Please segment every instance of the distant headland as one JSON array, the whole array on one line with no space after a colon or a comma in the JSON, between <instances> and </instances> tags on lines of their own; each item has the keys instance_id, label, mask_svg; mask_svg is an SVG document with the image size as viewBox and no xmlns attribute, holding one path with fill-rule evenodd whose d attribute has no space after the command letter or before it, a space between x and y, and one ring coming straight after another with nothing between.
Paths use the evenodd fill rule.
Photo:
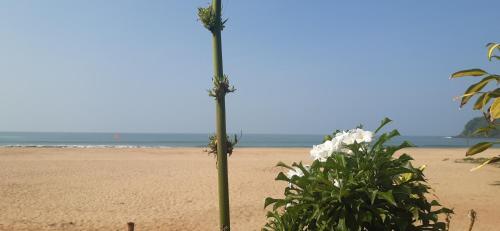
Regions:
<instances>
[{"instance_id":1,"label":"distant headland","mask_svg":"<svg viewBox=\"0 0 500 231\"><path fill-rule=\"evenodd\" d=\"M500 138L500 129L492 129L487 135L483 134L473 134L477 129L482 128L488 126L488 123L484 117L477 117L468 121L464 127L463 131L458 135L455 137L476 137L480 138L481 137L496 138Z\"/></svg>"}]
</instances>

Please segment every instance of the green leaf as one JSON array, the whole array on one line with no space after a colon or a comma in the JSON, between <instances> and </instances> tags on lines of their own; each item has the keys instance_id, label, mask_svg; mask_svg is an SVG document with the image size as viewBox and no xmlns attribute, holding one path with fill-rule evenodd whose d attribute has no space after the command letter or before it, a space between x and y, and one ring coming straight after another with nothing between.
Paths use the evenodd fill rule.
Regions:
<instances>
[{"instance_id":1,"label":"green leaf","mask_svg":"<svg viewBox=\"0 0 500 231\"><path fill-rule=\"evenodd\" d=\"M480 153L486 150L491 147L492 147L493 143L491 142L480 142L469 148L470 149L466 152L466 156L469 156L474 155L478 153Z\"/></svg>"},{"instance_id":2,"label":"green leaf","mask_svg":"<svg viewBox=\"0 0 500 231\"><path fill-rule=\"evenodd\" d=\"M274 198L267 197L265 200L264 207L265 208L271 204L272 204L278 201L278 199L274 199Z\"/></svg>"},{"instance_id":3,"label":"green leaf","mask_svg":"<svg viewBox=\"0 0 500 231\"><path fill-rule=\"evenodd\" d=\"M277 210L276 209L285 205L286 205L287 202L284 200L277 200L275 204L274 202L273 209L273 210Z\"/></svg>"},{"instance_id":4,"label":"green leaf","mask_svg":"<svg viewBox=\"0 0 500 231\"><path fill-rule=\"evenodd\" d=\"M323 142L330 140L332 140L332 136L328 135L325 135L323 139Z\"/></svg>"},{"instance_id":5,"label":"green leaf","mask_svg":"<svg viewBox=\"0 0 500 231\"><path fill-rule=\"evenodd\" d=\"M491 106L489 111L490 113L490 120L493 121L496 119L500 118L500 98L496 98L493 102Z\"/></svg>"},{"instance_id":6,"label":"green leaf","mask_svg":"<svg viewBox=\"0 0 500 231\"><path fill-rule=\"evenodd\" d=\"M276 165L276 167L283 167L291 170L295 170L294 168L288 165L287 165L284 163L280 161L280 163L279 161Z\"/></svg>"},{"instance_id":7,"label":"green leaf","mask_svg":"<svg viewBox=\"0 0 500 231\"><path fill-rule=\"evenodd\" d=\"M343 167L345 168L347 164L346 160L344 155L339 155L338 160L339 160L339 164Z\"/></svg>"},{"instance_id":8,"label":"green leaf","mask_svg":"<svg viewBox=\"0 0 500 231\"><path fill-rule=\"evenodd\" d=\"M392 155L393 154L398 151L402 149L412 147L417 147L408 141L404 141L398 146L390 146L386 148L387 153Z\"/></svg>"},{"instance_id":9,"label":"green leaf","mask_svg":"<svg viewBox=\"0 0 500 231\"><path fill-rule=\"evenodd\" d=\"M488 92L480 95L476 101L473 108L475 110L480 110L488 103L491 98L490 93Z\"/></svg>"},{"instance_id":10,"label":"green leaf","mask_svg":"<svg viewBox=\"0 0 500 231\"><path fill-rule=\"evenodd\" d=\"M415 220L418 220L419 218L419 211L417 207L412 207L410 210L412 214L412 218Z\"/></svg>"},{"instance_id":11,"label":"green leaf","mask_svg":"<svg viewBox=\"0 0 500 231\"><path fill-rule=\"evenodd\" d=\"M399 136L401 135L397 129L395 129L391 131L388 135L387 140L389 140L393 138L394 137Z\"/></svg>"},{"instance_id":12,"label":"green leaf","mask_svg":"<svg viewBox=\"0 0 500 231\"><path fill-rule=\"evenodd\" d=\"M488 134L491 130L495 130L496 128L495 126L491 125L489 125L489 126L481 128L479 128L471 134L474 135L472 136L481 134L485 133L483 134Z\"/></svg>"},{"instance_id":13,"label":"green leaf","mask_svg":"<svg viewBox=\"0 0 500 231\"><path fill-rule=\"evenodd\" d=\"M497 80L497 83L500 79L500 76L495 75L491 75L484 78L480 81L479 82L472 85L467 89L462 97L460 107L463 107L474 95L480 91L492 80Z\"/></svg>"},{"instance_id":14,"label":"green leaf","mask_svg":"<svg viewBox=\"0 0 500 231\"><path fill-rule=\"evenodd\" d=\"M407 182L411 180L413 176L413 173L409 172L405 173L400 174L399 178L397 180L397 185L399 185Z\"/></svg>"},{"instance_id":15,"label":"green leaf","mask_svg":"<svg viewBox=\"0 0 500 231\"><path fill-rule=\"evenodd\" d=\"M391 189L390 191L384 192L378 192L377 194L380 199L384 199L385 200L391 204L395 206L397 206L397 205L394 198Z\"/></svg>"},{"instance_id":16,"label":"green leaf","mask_svg":"<svg viewBox=\"0 0 500 231\"><path fill-rule=\"evenodd\" d=\"M495 49L499 49L500 51L500 44L498 43L490 43L486 46L488 46L488 55L487 55L489 60L491 61L492 56L493 58L493 53Z\"/></svg>"},{"instance_id":17,"label":"green leaf","mask_svg":"<svg viewBox=\"0 0 500 231\"><path fill-rule=\"evenodd\" d=\"M295 163L294 162L293 166L299 168L302 172L304 175L304 176L308 176L308 171L309 173L308 169L306 169L302 163L303 162L299 162L299 164Z\"/></svg>"},{"instance_id":18,"label":"green leaf","mask_svg":"<svg viewBox=\"0 0 500 231\"><path fill-rule=\"evenodd\" d=\"M500 88L496 88L495 90L488 92L492 98L495 98L500 97Z\"/></svg>"},{"instance_id":19,"label":"green leaf","mask_svg":"<svg viewBox=\"0 0 500 231\"><path fill-rule=\"evenodd\" d=\"M387 124L391 122L392 120L386 117L381 121L381 125L376 129L374 133L376 133Z\"/></svg>"},{"instance_id":20,"label":"green leaf","mask_svg":"<svg viewBox=\"0 0 500 231\"><path fill-rule=\"evenodd\" d=\"M378 190L375 190L371 192L370 200L372 205L374 204L375 199L378 192Z\"/></svg>"},{"instance_id":21,"label":"green leaf","mask_svg":"<svg viewBox=\"0 0 500 231\"><path fill-rule=\"evenodd\" d=\"M346 231L348 230L346 224L345 218L339 218L338 225L337 224L337 229L341 231Z\"/></svg>"},{"instance_id":22,"label":"green leaf","mask_svg":"<svg viewBox=\"0 0 500 231\"><path fill-rule=\"evenodd\" d=\"M382 134L374 144L371 151L373 151L380 147L381 146L386 142L390 140L392 138L396 136L399 136L400 134L398 130L395 129L391 131L392 132Z\"/></svg>"},{"instance_id":23,"label":"green leaf","mask_svg":"<svg viewBox=\"0 0 500 231\"><path fill-rule=\"evenodd\" d=\"M387 220L387 215L385 215L389 212L387 210L380 208L375 208L376 214L378 214L382 221L383 222L385 222L386 218Z\"/></svg>"},{"instance_id":24,"label":"green leaf","mask_svg":"<svg viewBox=\"0 0 500 231\"><path fill-rule=\"evenodd\" d=\"M441 206L441 205L438 201L434 200L432 200L430 204L432 206Z\"/></svg>"},{"instance_id":25,"label":"green leaf","mask_svg":"<svg viewBox=\"0 0 500 231\"><path fill-rule=\"evenodd\" d=\"M404 148L415 147L417 146L408 141L402 141L404 142L400 144L397 149L399 150Z\"/></svg>"},{"instance_id":26,"label":"green leaf","mask_svg":"<svg viewBox=\"0 0 500 231\"><path fill-rule=\"evenodd\" d=\"M275 179L277 181L287 181L287 183L290 179L282 172L280 172Z\"/></svg>"},{"instance_id":27,"label":"green leaf","mask_svg":"<svg viewBox=\"0 0 500 231\"><path fill-rule=\"evenodd\" d=\"M371 213L366 211L364 212L362 212L359 216L359 218L360 222L365 223L371 223L371 222L373 218Z\"/></svg>"},{"instance_id":28,"label":"green leaf","mask_svg":"<svg viewBox=\"0 0 500 231\"><path fill-rule=\"evenodd\" d=\"M401 154L399 158L398 156L398 160L401 160L403 162L408 162L415 159L412 158L412 157L405 153L402 154L402 156Z\"/></svg>"},{"instance_id":29,"label":"green leaf","mask_svg":"<svg viewBox=\"0 0 500 231\"><path fill-rule=\"evenodd\" d=\"M451 78L457 78L467 76L481 76L489 73L481 69L467 69L469 70L464 70L456 72L451 75Z\"/></svg>"}]
</instances>

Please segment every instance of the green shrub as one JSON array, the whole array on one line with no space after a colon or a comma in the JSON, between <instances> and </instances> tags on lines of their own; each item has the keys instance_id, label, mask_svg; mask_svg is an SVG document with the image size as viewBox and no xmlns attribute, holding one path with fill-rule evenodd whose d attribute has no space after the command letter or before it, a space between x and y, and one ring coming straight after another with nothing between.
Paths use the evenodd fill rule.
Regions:
<instances>
[{"instance_id":1,"label":"green shrub","mask_svg":"<svg viewBox=\"0 0 500 231\"><path fill-rule=\"evenodd\" d=\"M411 143L405 142L398 146L385 146L386 142L400 133L396 130L380 135L376 141L371 142L371 137L375 134L359 129L345 132L337 132L324 143L313 148L310 153L315 159L310 166L305 166L301 163L293 163L291 167L281 162L277 165L291 170L286 174L281 171L275 179L279 181L285 181L289 183L284 192L285 197L281 199L268 198L264 201L266 207L272 205L272 210L267 213L268 221L263 230L269 231L274 230L291 231L300 230L447 230L447 223L439 221L439 214L449 216L453 211L443 207L436 201L428 201L425 196L429 191L423 172L424 167L417 168L412 166L411 162L412 158L405 153L395 158L394 153L403 148L410 147ZM327 150L328 156L318 155L318 151ZM385 119L377 131L391 120Z\"/></svg>"}]
</instances>

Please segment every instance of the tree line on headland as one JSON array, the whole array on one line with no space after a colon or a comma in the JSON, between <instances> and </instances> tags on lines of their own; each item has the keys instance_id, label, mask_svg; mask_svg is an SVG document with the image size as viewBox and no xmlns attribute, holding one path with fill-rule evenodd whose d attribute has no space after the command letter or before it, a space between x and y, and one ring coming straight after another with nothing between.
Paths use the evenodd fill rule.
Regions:
<instances>
[{"instance_id":1,"label":"tree line on headland","mask_svg":"<svg viewBox=\"0 0 500 231\"><path fill-rule=\"evenodd\" d=\"M474 132L480 128L487 127L489 123L488 122L485 118L486 117L480 116L482 117L476 117L468 121L464 127L464 128L460 134L456 136L462 138L466 137L468 138L472 137L477 138L485 137L490 138L500 138L500 125L497 125L497 129L495 129L491 130L488 134L479 134Z\"/></svg>"}]
</instances>

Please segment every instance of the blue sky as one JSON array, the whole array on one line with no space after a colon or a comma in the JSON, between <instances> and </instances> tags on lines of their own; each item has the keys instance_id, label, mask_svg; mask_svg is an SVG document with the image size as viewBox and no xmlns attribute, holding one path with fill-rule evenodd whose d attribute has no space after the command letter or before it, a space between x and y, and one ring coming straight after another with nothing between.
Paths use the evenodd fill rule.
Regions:
<instances>
[{"instance_id":1,"label":"blue sky","mask_svg":"<svg viewBox=\"0 0 500 231\"><path fill-rule=\"evenodd\" d=\"M249 133L279 133L324 134L339 128L346 129L362 123L368 128L374 128L385 115L395 120L393 126L406 135L454 135L460 131L467 120L480 114L468 108L460 110L452 98L463 92L472 80L448 80L450 73L465 68L479 67L494 73L500 72L500 62L487 62L485 44L489 42L500 42L500 31L494 26L500 20L499 1L297 1L284 0L264 1L244 1L224 0L224 14L229 20L223 34L224 70L238 90L227 97L228 130ZM11 1L0 2L0 106L0 131L168 132L208 133L214 130L214 104L205 91L211 86L212 66L211 36L196 19L196 7L207 5L208 1Z\"/></svg>"}]
</instances>

